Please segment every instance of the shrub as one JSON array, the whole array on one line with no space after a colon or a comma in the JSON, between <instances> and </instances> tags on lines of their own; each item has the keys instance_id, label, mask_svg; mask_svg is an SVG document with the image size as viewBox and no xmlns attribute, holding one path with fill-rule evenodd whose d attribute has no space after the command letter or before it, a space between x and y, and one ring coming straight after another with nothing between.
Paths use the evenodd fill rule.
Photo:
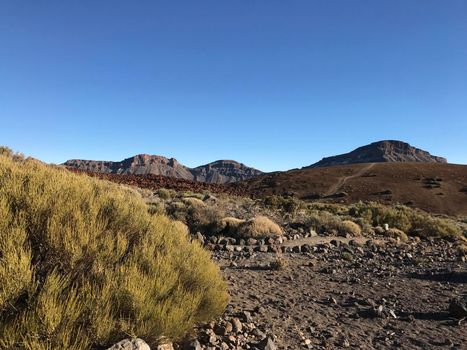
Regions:
<instances>
[{"instance_id":1,"label":"shrub","mask_svg":"<svg viewBox=\"0 0 467 350\"><path fill-rule=\"evenodd\" d=\"M202 201L203 200L193 197L185 197L187 198L183 198L182 201L185 205L194 207L198 206L198 207L207 205Z\"/></svg>"},{"instance_id":2,"label":"shrub","mask_svg":"<svg viewBox=\"0 0 467 350\"><path fill-rule=\"evenodd\" d=\"M258 216L239 225L237 233L238 236L244 238L249 238L251 237L256 238L260 238L278 236L282 235L282 229L275 223L268 218L264 216Z\"/></svg>"},{"instance_id":3,"label":"shrub","mask_svg":"<svg viewBox=\"0 0 467 350\"><path fill-rule=\"evenodd\" d=\"M274 209L278 209L293 216L296 214L297 210L301 208L305 204L297 198L288 196L288 197L274 195L265 198L263 202L267 207Z\"/></svg>"},{"instance_id":4,"label":"shrub","mask_svg":"<svg viewBox=\"0 0 467 350\"><path fill-rule=\"evenodd\" d=\"M275 260L270 263L270 265L271 269L276 270L283 270L287 268L289 264L287 259L285 258L281 252L277 252L276 255Z\"/></svg>"},{"instance_id":5,"label":"shrub","mask_svg":"<svg viewBox=\"0 0 467 350\"><path fill-rule=\"evenodd\" d=\"M220 220L219 221L216 228L216 233L221 233L230 236L236 236L240 225L246 221L244 220L233 217L225 217Z\"/></svg>"},{"instance_id":6,"label":"shrub","mask_svg":"<svg viewBox=\"0 0 467 350\"><path fill-rule=\"evenodd\" d=\"M305 225L309 227L314 229L316 232L320 233L327 232L333 230L338 231L341 227L342 220L338 216L326 211L317 211L315 210L310 213L305 220Z\"/></svg>"},{"instance_id":7,"label":"shrub","mask_svg":"<svg viewBox=\"0 0 467 350\"><path fill-rule=\"evenodd\" d=\"M172 194L171 193L168 189L162 188L161 188L156 191L157 196L162 199L167 200L172 198Z\"/></svg>"},{"instance_id":8,"label":"shrub","mask_svg":"<svg viewBox=\"0 0 467 350\"><path fill-rule=\"evenodd\" d=\"M112 184L29 161L15 162L4 156L0 156L0 349L62 349L81 350L95 348L104 348L130 335L142 337L152 346L156 347L159 337L164 336L174 339L180 337L196 322L210 319L223 311L227 301L226 285L220 275L218 267L210 260L209 254L196 243L191 243L185 229L163 216L151 216L141 198Z\"/></svg>"},{"instance_id":9,"label":"shrub","mask_svg":"<svg viewBox=\"0 0 467 350\"><path fill-rule=\"evenodd\" d=\"M385 234L392 238L398 239L397 238L404 242L408 241L408 237L406 233L396 228L391 228L385 232Z\"/></svg>"},{"instance_id":10,"label":"shrub","mask_svg":"<svg viewBox=\"0 0 467 350\"><path fill-rule=\"evenodd\" d=\"M339 227L338 231L341 233L349 233L355 236L360 236L361 234L361 229L359 225L349 220L344 220L339 226Z\"/></svg>"},{"instance_id":11,"label":"shrub","mask_svg":"<svg viewBox=\"0 0 467 350\"><path fill-rule=\"evenodd\" d=\"M166 207L164 203L162 202L151 202L149 203L148 204L148 212L152 215L165 215L166 213Z\"/></svg>"},{"instance_id":12,"label":"shrub","mask_svg":"<svg viewBox=\"0 0 467 350\"><path fill-rule=\"evenodd\" d=\"M204 206L193 206L189 207L186 223L191 228L191 232L195 232L199 231L205 233L203 234L210 235L216 233L217 226L220 219L224 216L224 212L216 207L212 206Z\"/></svg>"}]
</instances>

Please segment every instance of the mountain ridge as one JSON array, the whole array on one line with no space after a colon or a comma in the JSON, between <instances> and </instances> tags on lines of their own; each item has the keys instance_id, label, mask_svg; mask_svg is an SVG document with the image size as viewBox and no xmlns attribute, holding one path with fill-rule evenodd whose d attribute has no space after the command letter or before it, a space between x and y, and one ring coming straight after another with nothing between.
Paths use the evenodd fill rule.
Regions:
<instances>
[{"instance_id":1,"label":"mountain ridge","mask_svg":"<svg viewBox=\"0 0 467 350\"><path fill-rule=\"evenodd\" d=\"M159 175L177 178L186 180L220 184L229 183L244 180L263 174L260 170L253 168L232 160L219 160L192 168L187 167L179 162L174 158L168 158L158 155L138 154L120 161L107 161L76 159L71 159L66 161L62 165L68 168L94 172L114 174L137 175Z\"/></svg>"}]
</instances>

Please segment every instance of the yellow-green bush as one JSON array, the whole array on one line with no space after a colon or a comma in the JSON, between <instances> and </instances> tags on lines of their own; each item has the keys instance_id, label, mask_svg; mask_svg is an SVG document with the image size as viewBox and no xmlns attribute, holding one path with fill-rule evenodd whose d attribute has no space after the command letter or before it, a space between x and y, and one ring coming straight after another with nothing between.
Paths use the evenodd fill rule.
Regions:
<instances>
[{"instance_id":1,"label":"yellow-green bush","mask_svg":"<svg viewBox=\"0 0 467 350\"><path fill-rule=\"evenodd\" d=\"M264 216L258 216L254 218L244 222L239 225L237 232L237 236L244 238L251 238L249 237L258 238L270 237L279 236L283 234L282 229L278 225L268 218Z\"/></svg>"},{"instance_id":2,"label":"yellow-green bush","mask_svg":"<svg viewBox=\"0 0 467 350\"><path fill-rule=\"evenodd\" d=\"M155 346L160 336L180 338L194 322L207 320L221 313L227 301L226 285L220 275L218 267L210 260L209 254L196 243L191 243L185 228L163 216L151 216L141 198L112 184L28 161L16 162L5 156L0 157L0 349L66 349L79 350L105 347L130 335L144 338L151 346Z\"/></svg>"},{"instance_id":3,"label":"yellow-green bush","mask_svg":"<svg viewBox=\"0 0 467 350\"><path fill-rule=\"evenodd\" d=\"M349 215L357 218L361 218L375 226L382 226L387 223L391 228L396 228L412 235L427 237L458 238L463 238L462 231L453 219L436 217L420 210L400 205L394 206L387 206L377 203L364 203L360 202L349 207Z\"/></svg>"}]
</instances>

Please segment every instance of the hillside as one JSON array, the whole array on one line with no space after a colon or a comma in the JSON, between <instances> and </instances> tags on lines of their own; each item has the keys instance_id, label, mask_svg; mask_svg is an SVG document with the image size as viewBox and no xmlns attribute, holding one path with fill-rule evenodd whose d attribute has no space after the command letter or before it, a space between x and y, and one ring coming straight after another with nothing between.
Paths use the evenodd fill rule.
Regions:
<instances>
[{"instance_id":1,"label":"hillside","mask_svg":"<svg viewBox=\"0 0 467 350\"><path fill-rule=\"evenodd\" d=\"M433 156L428 152L412 146L405 142L393 140L383 140L360 147L348 153L324 158L320 161L307 167L324 167L349 164L383 162L424 162L447 163L446 159L441 157Z\"/></svg>"},{"instance_id":2,"label":"hillside","mask_svg":"<svg viewBox=\"0 0 467 350\"><path fill-rule=\"evenodd\" d=\"M278 194L293 194L303 199L349 203L360 201L376 201L388 204L395 203L400 203L423 209L430 212L454 215L467 215L467 166L441 163L369 163L340 166L311 168L264 175L238 184L244 187L244 191L248 192L255 196L260 196Z\"/></svg>"},{"instance_id":3,"label":"hillside","mask_svg":"<svg viewBox=\"0 0 467 350\"><path fill-rule=\"evenodd\" d=\"M168 158L161 156L144 154L140 154L120 161L104 161L73 159L66 161L63 165L71 169L110 174L141 175L158 175L193 181L198 181L217 184L229 183L247 179L262 174L262 172L258 170L232 160L220 160L197 167L193 168L186 167L173 158Z\"/></svg>"}]
</instances>

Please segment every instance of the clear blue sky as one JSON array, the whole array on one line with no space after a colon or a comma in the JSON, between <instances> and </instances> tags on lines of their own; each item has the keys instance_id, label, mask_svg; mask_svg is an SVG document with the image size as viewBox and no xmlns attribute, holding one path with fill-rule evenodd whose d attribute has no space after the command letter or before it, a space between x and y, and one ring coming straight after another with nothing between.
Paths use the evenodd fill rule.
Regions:
<instances>
[{"instance_id":1,"label":"clear blue sky","mask_svg":"<svg viewBox=\"0 0 467 350\"><path fill-rule=\"evenodd\" d=\"M148 1L88 0L71 1L1 0L0 5L0 143L45 161L58 163L70 158L117 160L139 153L148 153L174 157L190 167L218 159L234 159L266 171L306 166L326 156L344 152L379 139L400 139L457 163L467 163L467 1L463 0L224 0Z\"/></svg>"}]
</instances>

